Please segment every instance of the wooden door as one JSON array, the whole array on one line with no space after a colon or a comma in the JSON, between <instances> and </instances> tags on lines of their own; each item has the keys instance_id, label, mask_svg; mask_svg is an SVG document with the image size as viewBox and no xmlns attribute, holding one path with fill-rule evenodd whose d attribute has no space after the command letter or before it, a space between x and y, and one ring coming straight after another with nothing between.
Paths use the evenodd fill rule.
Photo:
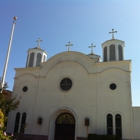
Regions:
<instances>
[{"instance_id":1,"label":"wooden door","mask_svg":"<svg viewBox=\"0 0 140 140\"><path fill-rule=\"evenodd\" d=\"M62 114L58 117L56 121L55 132L55 140L74 140L75 134L75 120L74 118L71 114L65 113L63 114Z\"/></svg>"}]
</instances>

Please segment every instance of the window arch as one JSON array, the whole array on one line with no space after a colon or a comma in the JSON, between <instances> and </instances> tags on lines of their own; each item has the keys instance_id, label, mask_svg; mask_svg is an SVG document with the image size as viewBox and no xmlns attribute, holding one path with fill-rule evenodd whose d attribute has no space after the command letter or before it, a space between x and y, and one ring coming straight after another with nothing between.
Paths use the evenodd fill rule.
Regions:
<instances>
[{"instance_id":1,"label":"window arch","mask_svg":"<svg viewBox=\"0 0 140 140\"><path fill-rule=\"evenodd\" d=\"M118 49L119 60L123 60L123 55L122 46L120 45L119 44Z\"/></svg>"},{"instance_id":2,"label":"window arch","mask_svg":"<svg viewBox=\"0 0 140 140\"><path fill-rule=\"evenodd\" d=\"M121 119L121 115L120 114L116 114L115 119L115 125L116 129L115 127L116 135L119 136L121 139L122 137L122 128Z\"/></svg>"},{"instance_id":3,"label":"window arch","mask_svg":"<svg viewBox=\"0 0 140 140\"><path fill-rule=\"evenodd\" d=\"M105 45L104 52L104 62L108 61L107 60L107 47Z\"/></svg>"},{"instance_id":4,"label":"window arch","mask_svg":"<svg viewBox=\"0 0 140 140\"><path fill-rule=\"evenodd\" d=\"M46 60L46 56L44 54L44 58L43 62L47 61Z\"/></svg>"},{"instance_id":5,"label":"window arch","mask_svg":"<svg viewBox=\"0 0 140 140\"><path fill-rule=\"evenodd\" d=\"M28 67L28 62L29 54L28 54L26 62L26 67Z\"/></svg>"},{"instance_id":6,"label":"window arch","mask_svg":"<svg viewBox=\"0 0 140 140\"><path fill-rule=\"evenodd\" d=\"M30 55L29 67L33 67L34 57L34 53L33 51Z\"/></svg>"},{"instance_id":7,"label":"window arch","mask_svg":"<svg viewBox=\"0 0 140 140\"><path fill-rule=\"evenodd\" d=\"M38 52L37 57L36 66L38 67L41 62L41 57L43 56L39 53Z\"/></svg>"},{"instance_id":8,"label":"window arch","mask_svg":"<svg viewBox=\"0 0 140 140\"><path fill-rule=\"evenodd\" d=\"M56 124L75 124L75 120L73 116L71 114L67 113L62 113L64 114L59 115L57 119L56 120Z\"/></svg>"},{"instance_id":9,"label":"window arch","mask_svg":"<svg viewBox=\"0 0 140 140\"><path fill-rule=\"evenodd\" d=\"M110 60L115 60L115 45L110 45Z\"/></svg>"},{"instance_id":10,"label":"window arch","mask_svg":"<svg viewBox=\"0 0 140 140\"><path fill-rule=\"evenodd\" d=\"M20 130L21 132L26 122L26 116L27 116L25 112L22 114L22 118L20 128ZM23 131L23 133L24 133L24 132Z\"/></svg>"},{"instance_id":11,"label":"window arch","mask_svg":"<svg viewBox=\"0 0 140 140\"><path fill-rule=\"evenodd\" d=\"M14 129L14 133L18 133L19 126L20 118L20 114L19 111L16 115L15 124Z\"/></svg>"},{"instance_id":12,"label":"window arch","mask_svg":"<svg viewBox=\"0 0 140 140\"><path fill-rule=\"evenodd\" d=\"M112 114L108 114L107 117L107 135L113 135L113 118Z\"/></svg>"}]
</instances>

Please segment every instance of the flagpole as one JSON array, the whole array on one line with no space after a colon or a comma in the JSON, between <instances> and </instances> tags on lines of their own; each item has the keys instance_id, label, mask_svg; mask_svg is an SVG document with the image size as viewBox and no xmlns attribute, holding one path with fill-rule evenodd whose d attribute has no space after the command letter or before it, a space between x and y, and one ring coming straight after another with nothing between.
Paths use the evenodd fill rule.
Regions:
<instances>
[{"instance_id":1,"label":"flagpole","mask_svg":"<svg viewBox=\"0 0 140 140\"><path fill-rule=\"evenodd\" d=\"M13 36L15 25L16 24L15 20L17 20L17 17L14 17L14 21L13 22L11 34L8 48L6 59L4 68L3 73L1 85L1 89L2 91L4 86L5 80L7 69L9 58L11 48Z\"/></svg>"}]
</instances>

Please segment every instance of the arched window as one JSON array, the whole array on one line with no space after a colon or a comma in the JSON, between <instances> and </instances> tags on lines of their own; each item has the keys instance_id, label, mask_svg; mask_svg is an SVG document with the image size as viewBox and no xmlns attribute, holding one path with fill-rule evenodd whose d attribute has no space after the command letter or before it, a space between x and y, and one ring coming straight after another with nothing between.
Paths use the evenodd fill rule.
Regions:
<instances>
[{"instance_id":1,"label":"arched window","mask_svg":"<svg viewBox=\"0 0 140 140\"><path fill-rule=\"evenodd\" d=\"M107 60L107 47L105 45L104 52L104 62L108 61Z\"/></svg>"},{"instance_id":2,"label":"arched window","mask_svg":"<svg viewBox=\"0 0 140 140\"><path fill-rule=\"evenodd\" d=\"M115 119L115 123L116 131L116 135L120 137L121 139L122 137L122 128L121 119L121 115L120 114L116 114Z\"/></svg>"},{"instance_id":3,"label":"arched window","mask_svg":"<svg viewBox=\"0 0 140 140\"><path fill-rule=\"evenodd\" d=\"M113 135L113 118L111 114L108 114L107 117L107 135Z\"/></svg>"},{"instance_id":4,"label":"arched window","mask_svg":"<svg viewBox=\"0 0 140 140\"><path fill-rule=\"evenodd\" d=\"M18 133L19 124L20 120L20 114L19 111L16 115L15 124L14 129L14 133Z\"/></svg>"},{"instance_id":5,"label":"arched window","mask_svg":"<svg viewBox=\"0 0 140 140\"><path fill-rule=\"evenodd\" d=\"M43 62L47 61L46 60L46 56L44 54L44 58Z\"/></svg>"},{"instance_id":6,"label":"arched window","mask_svg":"<svg viewBox=\"0 0 140 140\"><path fill-rule=\"evenodd\" d=\"M65 114L61 114L58 118L57 117L56 124L75 124L75 120L73 116L72 115L68 113L63 113Z\"/></svg>"},{"instance_id":7,"label":"arched window","mask_svg":"<svg viewBox=\"0 0 140 140\"><path fill-rule=\"evenodd\" d=\"M36 66L38 67L41 62L41 57L43 56L39 53L38 52L37 57Z\"/></svg>"},{"instance_id":8,"label":"arched window","mask_svg":"<svg viewBox=\"0 0 140 140\"><path fill-rule=\"evenodd\" d=\"M123 60L123 59L122 46L120 45L119 44L118 48L119 60Z\"/></svg>"},{"instance_id":9,"label":"arched window","mask_svg":"<svg viewBox=\"0 0 140 140\"><path fill-rule=\"evenodd\" d=\"M34 54L33 51L30 55L29 67L33 67L34 58Z\"/></svg>"},{"instance_id":10,"label":"arched window","mask_svg":"<svg viewBox=\"0 0 140 140\"><path fill-rule=\"evenodd\" d=\"M110 45L110 60L115 60L115 45Z\"/></svg>"},{"instance_id":11,"label":"arched window","mask_svg":"<svg viewBox=\"0 0 140 140\"><path fill-rule=\"evenodd\" d=\"M22 115L21 126L20 127L20 131L22 131L26 122L26 115L25 111ZM24 133L24 132L23 131L23 133Z\"/></svg>"},{"instance_id":12,"label":"arched window","mask_svg":"<svg viewBox=\"0 0 140 140\"><path fill-rule=\"evenodd\" d=\"M28 62L29 54L28 54L26 63L26 67L28 67Z\"/></svg>"}]
</instances>

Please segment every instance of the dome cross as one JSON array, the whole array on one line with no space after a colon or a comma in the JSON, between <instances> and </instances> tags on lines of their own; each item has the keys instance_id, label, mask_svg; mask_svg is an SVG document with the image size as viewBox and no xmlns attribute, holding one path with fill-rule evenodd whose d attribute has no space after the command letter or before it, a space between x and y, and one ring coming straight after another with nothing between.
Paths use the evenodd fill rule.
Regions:
<instances>
[{"instance_id":1,"label":"dome cross","mask_svg":"<svg viewBox=\"0 0 140 140\"><path fill-rule=\"evenodd\" d=\"M94 46L92 42L91 46L88 47L91 48L91 54L93 54L93 47L97 47L95 45Z\"/></svg>"},{"instance_id":2,"label":"dome cross","mask_svg":"<svg viewBox=\"0 0 140 140\"><path fill-rule=\"evenodd\" d=\"M42 42L42 41L39 37L38 40L35 41L38 43L38 46L36 47L40 48L40 42Z\"/></svg>"},{"instance_id":3,"label":"dome cross","mask_svg":"<svg viewBox=\"0 0 140 140\"><path fill-rule=\"evenodd\" d=\"M110 31L109 34L113 33L112 34L112 39L116 39L114 37L114 33L118 33L117 32L116 30L115 32L113 28L111 33Z\"/></svg>"},{"instance_id":4,"label":"dome cross","mask_svg":"<svg viewBox=\"0 0 140 140\"><path fill-rule=\"evenodd\" d=\"M68 47L68 51L70 51L70 46L73 46L73 43L72 45L69 41L68 44L64 45L67 47Z\"/></svg>"}]
</instances>

